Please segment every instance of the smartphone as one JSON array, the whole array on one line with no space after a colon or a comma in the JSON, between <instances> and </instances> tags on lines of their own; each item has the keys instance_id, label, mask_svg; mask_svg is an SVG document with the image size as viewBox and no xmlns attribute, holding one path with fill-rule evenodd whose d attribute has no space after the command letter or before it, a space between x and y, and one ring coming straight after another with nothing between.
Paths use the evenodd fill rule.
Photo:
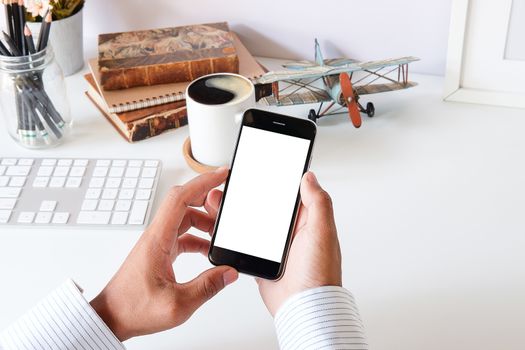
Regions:
<instances>
[{"instance_id":1,"label":"smartphone","mask_svg":"<svg viewBox=\"0 0 525 350\"><path fill-rule=\"evenodd\" d=\"M230 265L240 272L272 280L279 279L284 272L288 251L290 246L300 201L299 189L302 177L309 167L317 127L312 121L278 114L256 109L249 109L244 113L236 144L233 158L215 225L208 257L213 265Z\"/></svg>"}]
</instances>

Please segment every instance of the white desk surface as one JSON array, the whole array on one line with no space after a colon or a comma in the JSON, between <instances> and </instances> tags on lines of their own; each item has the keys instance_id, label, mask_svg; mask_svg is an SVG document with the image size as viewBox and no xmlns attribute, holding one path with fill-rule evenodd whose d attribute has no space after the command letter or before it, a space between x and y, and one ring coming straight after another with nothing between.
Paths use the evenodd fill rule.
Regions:
<instances>
[{"instance_id":1,"label":"white desk surface","mask_svg":"<svg viewBox=\"0 0 525 350\"><path fill-rule=\"evenodd\" d=\"M455 349L522 349L525 341L525 110L441 102L443 77L412 75L420 85L410 90L363 97L362 102L372 100L376 106L376 117L365 118L361 129L355 130L344 114L320 120L312 168L333 198L344 261L344 284L356 295L372 349L432 350ZM117 269L141 232L102 230L32 230L1 227L0 236L0 329L4 327L68 277L72 277L83 287L88 298L95 296ZM128 341L125 345L130 349L270 349L277 347L272 321L261 301L252 278L245 276L204 306L185 324L173 330ZM4 134L0 139L1 156L68 157L138 157L163 159L164 167L155 209L170 185L184 182L195 175L186 165L180 152L188 132L187 127L135 144L125 142L83 95L85 84L80 73L67 79L74 120L74 135L60 147L42 151L29 151L21 148ZM185 280L210 266L205 257L185 256L174 264L179 277ZM305 116L309 107L278 108L283 113Z\"/></svg>"}]
</instances>

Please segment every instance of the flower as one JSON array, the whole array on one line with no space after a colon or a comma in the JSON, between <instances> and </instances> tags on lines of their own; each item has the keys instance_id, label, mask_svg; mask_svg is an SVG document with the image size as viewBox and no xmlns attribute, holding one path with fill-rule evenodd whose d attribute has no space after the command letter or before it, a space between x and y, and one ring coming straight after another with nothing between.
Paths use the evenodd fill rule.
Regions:
<instances>
[{"instance_id":1,"label":"flower","mask_svg":"<svg viewBox=\"0 0 525 350\"><path fill-rule=\"evenodd\" d=\"M48 10L52 8L52 6L50 6L50 0L24 0L24 5L26 8L28 12L30 12L33 17L38 17L36 16L44 17L44 16Z\"/></svg>"}]
</instances>

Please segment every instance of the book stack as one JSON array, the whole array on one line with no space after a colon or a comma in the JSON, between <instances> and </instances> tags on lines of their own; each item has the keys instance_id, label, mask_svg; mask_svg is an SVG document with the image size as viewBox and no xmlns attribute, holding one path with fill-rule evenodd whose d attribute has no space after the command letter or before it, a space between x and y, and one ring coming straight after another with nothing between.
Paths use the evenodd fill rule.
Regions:
<instances>
[{"instance_id":1,"label":"book stack","mask_svg":"<svg viewBox=\"0 0 525 350\"><path fill-rule=\"evenodd\" d=\"M244 46L235 33L229 31L226 22L203 25L124 33L104 34L99 37L99 58L88 61L91 73L84 76L87 83L86 95L120 134L129 142L139 141L188 124L185 103L185 90L190 81L206 74L217 72L235 72L254 80L266 72ZM271 94L271 84L255 86L257 99Z\"/></svg>"}]
</instances>

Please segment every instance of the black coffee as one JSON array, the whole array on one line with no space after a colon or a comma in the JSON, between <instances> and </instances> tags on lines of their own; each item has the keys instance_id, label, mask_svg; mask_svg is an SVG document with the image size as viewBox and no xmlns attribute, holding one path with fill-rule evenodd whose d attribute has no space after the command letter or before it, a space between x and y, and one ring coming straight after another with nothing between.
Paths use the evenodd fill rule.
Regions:
<instances>
[{"instance_id":1,"label":"black coffee","mask_svg":"<svg viewBox=\"0 0 525 350\"><path fill-rule=\"evenodd\" d=\"M225 104L234 100L243 99L251 90L251 85L242 78L230 75L212 75L214 76L204 77L199 79L191 84L188 90L189 97L195 101L202 104L213 105Z\"/></svg>"}]
</instances>

